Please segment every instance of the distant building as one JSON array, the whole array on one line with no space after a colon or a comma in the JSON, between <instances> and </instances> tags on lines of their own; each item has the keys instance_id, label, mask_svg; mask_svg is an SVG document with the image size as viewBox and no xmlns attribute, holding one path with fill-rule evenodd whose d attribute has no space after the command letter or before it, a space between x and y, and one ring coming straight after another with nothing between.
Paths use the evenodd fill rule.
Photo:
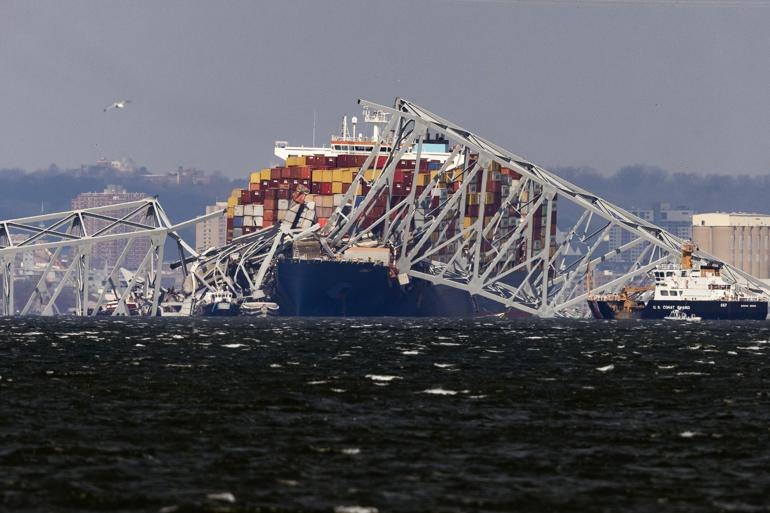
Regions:
<instances>
[{"instance_id":1,"label":"distant building","mask_svg":"<svg viewBox=\"0 0 770 513\"><path fill-rule=\"evenodd\" d=\"M104 158L96 161L95 167L99 168L110 169L117 172L126 173L134 171L135 167L134 163L130 159L114 160Z\"/></svg>"},{"instance_id":2,"label":"distant building","mask_svg":"<svg viewBox=\"0 0 770 513\"><path fill-rule=\"evenodd\" d=\"M71 201L71 209L79 210L139 200L146 197L146 193L128 192L120 186L108 185L104 192L91 192L81 193ZM126 244L126 240L116 240L100 243L94 246L92 257L92 267L112 266L119 258ZM149 240L145 238L138 238L127 253L123 266L130 269L135 269L141 262L149 248ZM106 221L87 218L85 227L88 234L93 234L110 224ZM128 231L125 229L113 229L108 233L118 233Z\"/></svg>"},{"instance_id":3,"label":"distant building","mask_svg":"<svg viewBox=\"0 0 770 513\"><path fill-rule=\"evenodd\" d=\"M622 229L618 226L614 226L610 229L609 236L609 240L608 249L611 251L623 246L638 238L635 234ZM643 245L638 245L627 250L615 257L615 261L620 262L633 262L639 257L643 249ZM628 210L630 213L646 221L653 222L654 212L652 209L640 209L636 208Z\"/></svg>"},{"instance_id":4,"label":"distant building","mask_svg":"<svg viewBox=\"0 0 770 513\"><path fill-rule=\"evenodd\" d=\"M214 175L207 175L204 171L191 168L184 168L180 166L177 170L163 174L145 174L141 175L141 179L151 184L166 186L203 185L207 185L212 183L214 179Z\"/></svg>"},{"instance_id":5,"label":"distant building","mask_svg":"<svg viewBox=\"0 0 770 513\"><path fill-rule=\"evenodd\" d=\"M655 225L684 240L690 240L692 236L692 230L694 210L683 206L673 208L667 203L656 203L652 209L630 209L629 212ZM624 230L614 225L609 232L609 249L614 250L636 239L637 236ZM640 244L624 252L614 259L619 262L633 262L638 258L643 250L644 246Z\"/></svg>"},{"instance_id":6,"label":"distant building","mask_svg":"<svg viewBox=\"0 0 770 513\"><path fill-rule=\"evenodd\" d=\"M760 214L734 213L717 213L694 214L692 223L693 240L698 248L760 279L770 278L770 264L768 260L770 239L770 215Z\"/></svg>"},{"instance_id":7,"label":"distant building","mask_svg":"<svg viewBox=\"0 0 770 513\"><path fill-rule=\"evenodd\" d=\"M695 211L685 206L673 207L667 203L656 203L654 207L653 223L681 239L688 240L692 240L692 219Z\"/></svg>"},{"instance_id":8,"label":"distant building","mask_svg":"<svg viewBox=\"0 0 770 513\"><path fill-rule=\"evenodd\" d=\"M195 241L196 251L200 252L212 247L218 247L226 244L226 216L224 215L196 224L196 235ZM217 202L217 204L206 207L206 214L227 208L227 202Z\"/></svg>"}]
</instances>

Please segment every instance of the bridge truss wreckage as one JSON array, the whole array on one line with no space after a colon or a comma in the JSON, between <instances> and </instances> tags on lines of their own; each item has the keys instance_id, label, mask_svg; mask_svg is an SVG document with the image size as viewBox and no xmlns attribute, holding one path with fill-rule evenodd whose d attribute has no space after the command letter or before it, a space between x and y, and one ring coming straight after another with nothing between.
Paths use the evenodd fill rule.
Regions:
<instances>
[{"instance_id":1,"label":"bridge truss wreckage","mask_svg":"<svg viewBox=\"0 0 770 513\"><path fill-rule=\"evenodd\" d=\"M296 196L284 219L272 227L237 237L226 245L197 253L178 237L176 230L204 218L172 226L155 200L130 205L135 209L130 216L105 218L99 209L1 222L0 241L4 314L13 313L13 260L21 252L45 249L52 251L50 264L19 312L52 314L63 283L70 279L77 291L76 314L85 315L99 311L104 301L101 295L94 308L86 307L89 246L102 241L148 237L151 243L140 266L124 286L118 286L119 260L108 273L102 295L112 291L115 315L130 313L126 304L131 294L144 299L143 313L157 314L162 291L157 277L166 238L172 238L181 256L171 267L184 273L183 297L176 299L189 305L183 312L191 314L224 296L241 303L273 300L275 296L277 264L285 259L340 261L355 248L387 248L389 273L400 286L419 281L463 292L486 306L487 311L508 311L547 318L576 315L586 311L588 294L616 292L663 263L677 261L688 243L666 231L447 120L400 98L392 108L361 100L360 105L387 115L387 123L326 225L317 224L314 204ZM431 174L427 184L417 185L424 144L432 134L448 140L452 154ZM767 284L696 249L693 260L722 264L722 276L760 295L770 295ZM411 187L395 195L397 169L407 151L416 158ZM93 216L114 226L130 227L131 233L88 232L84 219ZM613 278L594 287L585 285L592 272L608 262L616 263ZM64 247L72 248L68 264L56 270L58 283L53 291L44 283ZM623 233L622 244L609 252L601 247L612 229ZM497 201L488 201L489 186L503 174L508 177ZM557 198L562 212L569 205L570 219L559 236L556 228ZM26 230L28 238L15 243L10 229ZM50 222L47 228L34 228L38 221ZM145 220L126 222L141 212Z\"/></svg>"},{"instance_id":2,"label":"bridge truss wreckage","mask_svg":"<svg viewBox=\"0 0 770 513\"><path fill-rule=\"evenodd\" d=\"M182 229L222 213L211 214L175 225L171 223L156 198L78 210L0 221L0 315L51 315L67 313L83 316L101 314L121 315L138 314L155 315L163 298L163 290L160 280L166 242L172 240L183 259L198 254L176 233ZM101 263L100 283L94 283L95 269L92 265L92 255L101 254L104 246L108 246L113 259ZM62 301L66 289L74 296L68 301ZM63 312L62 302L68 305Z\"/></svg>"},{"instance_id":3,"label":"bridge truss wreckage","mask_svg":"<svg viewBox=\"0 0 770 513\"><path fill-rule=\"evenodd\" d=\"M664 230L449 121L406 100L398 99L392 108L360 100L362 106L389 115L389 122L326 226L300 230L290 218L280 225L238 238L231 245L214 251L194 264L193 281L187 292L228 288L233 293L259 298L270 295L270 272L277 258L298 258L297 245L305 241L317 241L322 259L337 259L358 245L388 247L391 253L391 267L402 285L414 279L460 290L500 308L543 317L567 316L583 310L589 294L614 292L663 263L678 261L687 242ZM452 146L452 153L419 194L416 186L423 142L430 133L445 137ZM694 260L723 264L723 276L766 297L770 291L765 283L705 253L695 251ZM416 153L414 180L408 194L397 199L394 193L396 166L407 151ZM491 209L484 201L492 175L506 169L513 178L500 204ZM629 262L622 272L593 288L584 286L592 270L612 261ZM577 214L563 237L555 238L556 200L569 203ZM623 233L623 244L609 252L599 248L613 228ZM451 194L435 195L440 182L451 186ZM384 161L374 180L367 179L367 171ZM468 205L471 194L478 198L478 206L471 211ZM355 196L360 184L366 186L366 195ZM374 216L375 206L384 206L384 214Z\"/></svg>"}]
</instances>

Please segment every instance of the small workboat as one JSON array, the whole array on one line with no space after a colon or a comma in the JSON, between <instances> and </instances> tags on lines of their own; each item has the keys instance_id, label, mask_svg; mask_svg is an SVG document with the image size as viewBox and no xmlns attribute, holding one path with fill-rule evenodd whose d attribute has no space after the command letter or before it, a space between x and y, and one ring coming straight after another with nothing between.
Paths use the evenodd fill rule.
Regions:
<instances>
[{"instance_id":1,"label":"small workboat","mask_svg":"<svg viewBox=\"0 0 770 513\"><path fill-rule=\"evenodd\" d=\"M702 318L693 314L688 316L684 311L676 309L678 310L672 310L668 316L663 319L667 320L682 321L698 322L702 320Z\"/></svg>"}]
</instances>

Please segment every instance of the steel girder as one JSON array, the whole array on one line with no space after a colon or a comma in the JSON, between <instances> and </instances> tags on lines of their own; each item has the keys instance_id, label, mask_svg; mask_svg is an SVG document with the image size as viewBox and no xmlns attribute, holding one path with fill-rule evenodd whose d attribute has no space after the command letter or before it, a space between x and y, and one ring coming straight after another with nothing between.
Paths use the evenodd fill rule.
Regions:
<instances>
[{"instance_id":1,"label":"steel girder","mask_svg":"<svg viewBox=\"0 0 770 513\"><path fill-rule=\"evenodd\" d=\"M382 135L395 141L389 153L381 153L382 143L376 144L322 233L337 254L372 234L394 250L399 274L459 289L506 307L543 317L575 315L584 310L587 294L614 291L663 263L678 260L686 241L443 118L407 100L397 99L393 109L360 99L360 105L392 115ZM439 169L418 196L417 180L423 144L428 133L440 134L454 144L451 156ZM414 181L407 195L393 200L394 175L398 162L406 151L416 152ZM702 251L695 251L694 259L723 263L723 273L733 281L768 296L768 285ZM555 221L557 197L574 205L583 213L559 241L550 228ZM488 209L485 204L491 175L498 176L503 167L519 179L512 180L501 202ZM592 287L588 280L591 270L610 260L632 262L610 280ZM626 233L629 241L602 255L598 251L612 226ZM378 157L386 157L380 175L368 184L364 172L377 165ZM360 182L369 186L368 194L354 205L354 192ZM385 196L385 213L374 220L372 214ZM478 208L468 213L469 194L478 199ZM451 186L453 193L444 195L433 192Z\"/></svg>"},{"instance_id":2,"label":"steel girder","mask_svg":"<svg viewBox=\"0 0 770 513\"><path fill-rule=\"evenodd\" d=\"M221 214L221 211L173 225L155 197L141 200L98 207L0 221L0 289L0 315L28 314L51 315L62 313L58 303L63 291L69 286L74 294L74 309L70 312L81 316L96 315L106 303L111 303L110 314L115 315L129 315L129 303L141 301L141 314L156 315L161 295L161 275L165 243L170 239L174 242L184 262L187 256L198 257L197 253L177 234L178 230ZM107 245L113 260L106 263L102 283L93 283L92 254L103 254ZM35 285L25 294L19 294L17 284L24 279ZM92 295L98 298L91 302Z\"/></svg>"}]
</instances>

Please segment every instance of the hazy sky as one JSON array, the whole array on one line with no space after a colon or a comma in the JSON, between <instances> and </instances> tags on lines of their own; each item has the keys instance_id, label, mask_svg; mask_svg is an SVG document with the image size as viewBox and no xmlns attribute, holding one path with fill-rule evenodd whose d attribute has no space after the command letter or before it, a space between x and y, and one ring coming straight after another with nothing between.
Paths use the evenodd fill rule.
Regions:
<instances>
[{"instance_id":1,"label":"hazy sky","mask_svg":"<svg viewBox=\"0 0 770 513\"><path fill-rule=\"evenodd\" d=\"M102 158L131 158L155 171L167 171L181 165L221 171L236 177L277 160L271 155L274 139L311 144L313 108L318 110L318 141L328 140L343 113L358 114L358 97L391 105L396 96L408 98L543 166L591 166L608 173L626 164L645 163L676 171L761 174L770 172L770 2L756 1L510 1L499 0L349 1L78 1L0 0L0 167L78 166ZM135 101L126 110L102 112L103 107L120 97Z\"/></svg>"}]
</instances>

